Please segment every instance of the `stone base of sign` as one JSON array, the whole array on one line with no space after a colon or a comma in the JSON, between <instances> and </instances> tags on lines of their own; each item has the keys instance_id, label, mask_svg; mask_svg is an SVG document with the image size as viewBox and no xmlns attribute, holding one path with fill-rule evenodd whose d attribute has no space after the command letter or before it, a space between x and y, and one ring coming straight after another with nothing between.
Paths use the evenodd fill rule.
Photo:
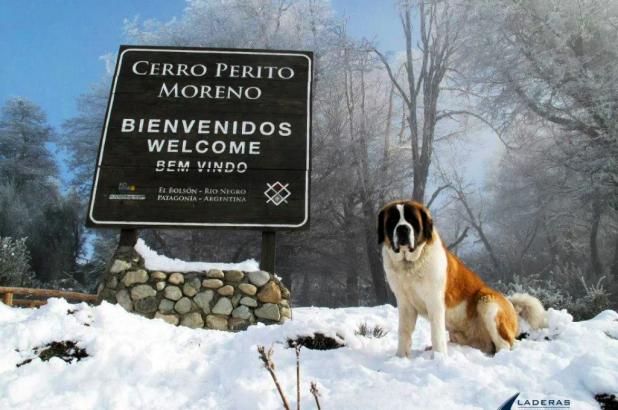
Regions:
<instances>
[{"instance_id":1,"label":"stone base of sign","mask_svg":"<svg viewBox=\"0 0 618 410\"><path fill-rule=\"evenodd\" d=\"M97 302L105 301L118 304L128 311L150 318L159 318L173 325L181 325L193 328L204 328L235 331L242 330L257 322L269 324L280 323L291 318L290 294L287 288L273 275L264 271L245 272L235 270L223 271L215 269L205 272L164 272L145 269L143 259L131 246L120 246L114 255L103 280L99 285Z\"/></svg>"}]
</instances>

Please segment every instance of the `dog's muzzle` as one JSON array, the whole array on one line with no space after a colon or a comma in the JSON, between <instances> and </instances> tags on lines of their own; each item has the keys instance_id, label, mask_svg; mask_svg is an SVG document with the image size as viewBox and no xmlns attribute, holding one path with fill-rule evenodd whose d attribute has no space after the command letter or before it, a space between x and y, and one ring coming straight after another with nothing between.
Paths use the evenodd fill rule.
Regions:
<instances>
[{"instance_id":1,"label":"dog's muzzle","mask_svg":"<svg viewBox=\"0 0 618 410\"><path fill-rule=\"evenodd\" d=\"M411 244L410 237L411 231L409 227L405 225L398 225L395 230L395 243L393 247L395 252L399 252L401 247L406 246L413 250Z\"/></svg>"}]
</instances>

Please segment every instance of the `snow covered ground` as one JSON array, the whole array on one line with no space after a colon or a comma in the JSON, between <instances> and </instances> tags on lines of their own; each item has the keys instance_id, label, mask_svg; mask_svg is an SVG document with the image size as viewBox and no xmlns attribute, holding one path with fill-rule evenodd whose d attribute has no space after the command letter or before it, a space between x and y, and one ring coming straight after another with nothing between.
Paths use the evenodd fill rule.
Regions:
<instances>
[{"instance_id":1,"label":"snow covered ground","mask_svg":"<svg viewBox=\"0 0 618 410\"><path fill-rule=\"evenodd\" d=\"M38 309L10 308L0 303L0 409L281 409L281 404L269 375L258 360L256 346L274 344L276 370L295 409L295 359L293 350L285 347L285 338L317 332L345 338L346 346L337 350L319 351L305 349L301 350L302 409L316 409L309 391L310 380L317 382L323 409L493 409L519 391L521 399L569 399L573 409L598 409L595 393L618 393L618 339L618 313L607 310L592 320L574 323L566 312L550 311L551 328L517 344L514 350L489 357L474 349L449 344L449 356L433 358L424 349L429 342L429 325L421 319L414 337L414 358L406 359L395 358L397 311L392 307L330 309L324 308L295 308L293 320L281 326L252 326L246 332L234 333L171 326L160 320L150 320L125 312L120 306L105 304L95 308L84 304L72 305L61 299L52 299L48 305ZM17 368L16 364L33 357L32 349L50 342L72 339L88 351L89 357L70 364L56 358L44 362L38 359ZM385 337L376 339L356 335L355 331L362 322L383 327L390 332Z\"/></svg>"}]
</instances>

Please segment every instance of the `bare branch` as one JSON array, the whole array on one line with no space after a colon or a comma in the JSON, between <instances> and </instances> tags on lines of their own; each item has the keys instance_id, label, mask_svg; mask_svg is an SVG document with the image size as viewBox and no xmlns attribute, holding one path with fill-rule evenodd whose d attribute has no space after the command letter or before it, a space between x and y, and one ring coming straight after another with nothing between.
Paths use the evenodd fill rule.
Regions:
<instances>
[{"instance_id":1,"label":"bare branch","mask_svg":"<svg viewBox=\"0 0 618 410\"><path fill-rule=\"evenodd\" d=\"M529 109L542 118L573 130L577 130L585 133L589 136L594 137L599 135L599 129L588 125L579 120L570 118L563 117L551 113L549 108L544 104L538 103L528 96L523 89L518 86L513 86L513 89L524 102Z\"/></svg>"},{"instance_id":2,"label":"bare branch","mask_svg":"<svg viewBox=\"0 0 618 410\"><path fill-rule=\"evenodd\" d=\"M384 65L386 69L390 79L397 89L399 93L406 103L408 107L411 105L410 99L409 99L404 90L397 80L388 62L383 54L379 52L375 47L371 50L376 53Z\"/></svg>"},{"instance_id":3,"label":"bare branch","mask_svg":"<svg viewBox=\"0 0 618 410\"><path fill-rule=\"evenodd\" d=\"M465 210L468 217L468 221L476 231L480 238L491 259L494 266L495 270L499 273L501 269L501 265L488 238L487 238L483 229L483 225L481 217L476 217L467 201L465 194L462 190L456 190L458 200L463 206Z\"/></svg>"},{"instance_id":4,"label":"bare branch","mask_svg":"<svg viewBox=\"0 0 618 410\"><path fill-rule=\"evenodd\" d=\"M436 123L441 120L447 118L453 119L454 116L461 115L465 115L473 117L481 121L487 126L495 133L498 138L507 149L514 150L518 148L510 145L503 139L502 134L498 129L494 127L491 123L480 115L470 111L464 110L458 110L452 111L444 111L436 116Z\"/></svg>"},{"instance_id":5,"label":"bare branch","mask_svg":"<svg viewBox=\"0 0 618 410\"><path fill-rule=\"evenodd\" d=\"M413 47L412 44L412 33L411 10L408 5L401 13L402 28L403 28L406 41L406 69L410 99L416 100L419 91L415 88L415 81L414 66L412 52ZM421 2L420 6L422 11L423 4Z\"/></svg>"},{"instance_id":6,"label":"bare branch","mask_svg":"<svg viewBox=\"0 0 618 410\"><path fill-rule=\"evenodd\" d=\"M450 250L454 248L460 244L468 235L469 227L466 227L460 236L457 238L451 243L447 245L447 248Z\"/></svg>"},{"instance_id":7,"label":"bare branch","mask_svg":"<svg viewBox=\"0 0 618 410\"><path fill-rule=\"evenodd\" d=\"M442 191L448 188L452 188L452 186L450 183L442 186L441 186L434 191L429 201L427 202L426 207L429 208L434 201Z\"/></svg>"}]
</instances>

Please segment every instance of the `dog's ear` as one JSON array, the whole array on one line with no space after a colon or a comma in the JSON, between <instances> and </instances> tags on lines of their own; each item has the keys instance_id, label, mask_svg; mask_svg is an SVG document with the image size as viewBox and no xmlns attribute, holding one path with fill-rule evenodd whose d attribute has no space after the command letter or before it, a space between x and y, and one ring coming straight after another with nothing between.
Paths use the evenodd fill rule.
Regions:
<instances>
[{"instance_id":1,"label":"dog's ear","mask_svg":"<svg viewBox=\"0 0 618 410\"><path fill-rule=\"evenodd\" d=\"M423 233L427 241L431 241L433 237L433 223L432 218L429 211L426 207L422 206L419 210L420 210Z\"/></svg>"},{"instance_id":2,"label":"dog's ear","mask_svg":"<svg viewBox=\"0 0 618 410\"><path fill-rule=\"evenodd\" d=\"M386 209L382 209L379 213L378 216L378 245L382 244L385 240L385 215Z\"/></svg>"}]
</instances>

